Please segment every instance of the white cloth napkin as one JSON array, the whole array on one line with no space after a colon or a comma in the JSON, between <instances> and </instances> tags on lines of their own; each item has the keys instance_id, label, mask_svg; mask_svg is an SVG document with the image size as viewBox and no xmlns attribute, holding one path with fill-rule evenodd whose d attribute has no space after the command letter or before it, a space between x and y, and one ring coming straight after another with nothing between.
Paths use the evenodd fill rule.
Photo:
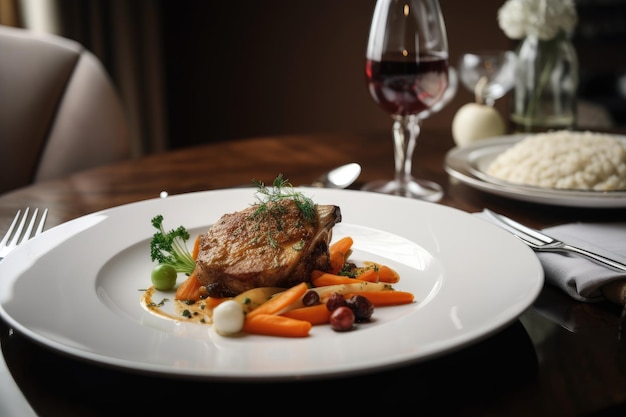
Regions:
<instances>
[{"instance_id":1,"label":"white cloth napkin","mask_svg":"<svg viewBox=\"0 0 626 417\"><path fill-rule=\"evenodd\" d=\"M546 281L559 287L575 299L583 301L599 301L603 299L600 287L613 280L626 278L626 273L616 271L599 265L591 261L576 255L542 252L537 255L544 269ZM546 234L564 241L572 245L583 248L626 264L626 222L610 223L572 223L542 229Z\"/></svg>"},{"instance_id":2,"label":"white cloth napkin","mask_svg":"<svg viewBox=\"0 0 626 417\"><path fill-rule=\"evenodd\" d=\"M560 253L536 252L544 270L546 282L560 288L573 298L581 301L592 302L604 300L600 287L605 284L614 280L626 278L626 273L617 271L604 267L578 255ZM586 249L626 264L626 222L613 222L611 223L571 223L542 229L546 234L575 246ZM483 213L474 213L480 217L495 224Z\"/></svg>"}]
</instances>

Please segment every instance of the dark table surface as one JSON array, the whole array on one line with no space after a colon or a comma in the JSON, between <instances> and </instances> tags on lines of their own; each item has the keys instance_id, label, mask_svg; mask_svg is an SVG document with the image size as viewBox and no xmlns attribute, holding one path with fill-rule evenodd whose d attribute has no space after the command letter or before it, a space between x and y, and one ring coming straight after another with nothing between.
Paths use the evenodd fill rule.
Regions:
<instances>
[{"instance_id":1,"label":"dark table surface","mask_svg":"<svg viewBox=\"0 0 626 417\"><path fill-rule=\"evenodd\" d=\"M147 375L88 363L42 346L1 324L2 349L10 369L33 408L42 416L102 416L136 409L147 415L213 413L231 409L238 413L297 414L313 407L318 413L337 415L409 414L432 415L626 415L626 342L619 337L618 328L621 307L608 302L584 303L573 300L547 283L533 305L508 327L487 338L438 357L401 368L357 376L310 381L255 383L191 380ZM0 196L0 235L4 234L17 209L28 207L46 207L50 210L47 228L96 211L157 196L165 189L170 195L251 184L252 178L270 183L280 172L295 185L310 183L322 172L340 164L355 161L363 166L362 176L351 188L358 188L366 181L393 176L392 140L389 132L366 133L298 135L243 139L166 152L95 169L19 189ZM622 221L626 210L553 206L513 200L476 190L449 177L443 168L445 153L454 146L449 132L429 129L426 123L418 143L414 160L414 175L436 181L446 188L440 204L473 213L486 207L538 228L576 221Z\"/></svg>"}]
</instances>

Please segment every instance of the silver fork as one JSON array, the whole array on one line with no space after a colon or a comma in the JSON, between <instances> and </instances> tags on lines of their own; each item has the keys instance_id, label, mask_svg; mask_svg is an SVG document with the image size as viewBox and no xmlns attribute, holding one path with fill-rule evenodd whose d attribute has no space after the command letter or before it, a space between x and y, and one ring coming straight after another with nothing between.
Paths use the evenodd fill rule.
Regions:
<instances>
[{"instance_id":1,"label":"silver fork","mask_svg":"<svg viewBox=\"0 0 626 417\"><path fill-rule=\"evenodd\" d=\"M18 211L6 234L0 243L0 262L9 253L19 245L32 237L32 232L35 225L39 208L35 209L26 230L22 233L27 220L30 208L26 208L20 221L21 210ZM46 208L42 214L34 236L38 235L43 232L44 226L48 211ZM16 227L18 228L14 231Z\"/></svg>"},{"instance_id":2,"label":"silver fork","mask_svg":"<svg viewBox=\"0 0 626 417\"><path fill-rule=\"evenodd\" d=\"M27 417L29 416L36 417L36 413L19 388L6 364L4 356L0 350L0 415L16 415ZM29 208L26 208L20 221L21 210L18 211L6 234L0 243L0 262L10 252L16 247L31 238L32 230L35 225L37 216L39 209L36 208L24 233L22 232L28 218ZM46 208L42 214L34 234L36 236L42 234L48 211Z\"/></svg>"},{"instance_id":3,"label":"silver fork","mask_svg":"<svg viewBox=\"0 0 626 417\"><path fill-rule=\"evenodd\" d=\"M622 272L626 272L626 265L622 263L593 252L568 244L545 234L537 230L521 224L509 218L493 212L487 208L482 211L493 220L525 243L535 251L564 252L577 254L603 266Z\"/></svg>"}]
</instances>

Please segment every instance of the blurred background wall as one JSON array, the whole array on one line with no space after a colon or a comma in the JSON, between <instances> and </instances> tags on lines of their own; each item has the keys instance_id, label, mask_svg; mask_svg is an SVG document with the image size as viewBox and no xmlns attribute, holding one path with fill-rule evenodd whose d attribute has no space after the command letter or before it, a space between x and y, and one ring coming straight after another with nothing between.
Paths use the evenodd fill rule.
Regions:
<instances>
[{"instance_id":1,"label":"blurred background wall","mask_svg":"<svg viewBox=\"0 0 626 417\"><path fill-rule=\"evenodd\" d=\"M0 0L0 23L7 23L7 4L15 6L16 25L52 32L81 42L103 61L125 100L137 139L134 149L136 155L216 141L231 140L248 136L322 132L347 132L390 131L391 122L367 94L363 73L364 55L374 0L244 0L229 2L189 0ZM574 39L581 65L581 97L606 108L617 125L626 125L626 60L621 52L626 44L626 0L576 0L580 19ZM456 65L462 52L492 49L515 49L516 43L506 37L497 25L497 10L505 0L458 1L440 0L448 31L451 64ZM446 129L460 106L472 100L474 95L459 85L456 97L442 110L425 121L426 125ZM509 94L495 105L507 117Z\"/></svg>"}]
</instances>

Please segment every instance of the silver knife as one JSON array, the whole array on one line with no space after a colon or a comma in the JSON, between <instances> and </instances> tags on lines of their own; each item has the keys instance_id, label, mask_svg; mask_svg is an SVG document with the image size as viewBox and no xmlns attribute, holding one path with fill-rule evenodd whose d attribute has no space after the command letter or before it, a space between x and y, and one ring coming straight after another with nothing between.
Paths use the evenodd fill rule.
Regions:
<instances>
[{"instance_id":1,"label":"silver knife","mask_svg":"<svg viewBox=\"0 0 626 417\"><path fill-rule=\"evenodd\" d=\"M598 264L620 272L626 272L626 264L620 262L582 248L565 243L542 232L519 223L505 216L496 213L488 209L482 210L486 215L525 243L530 247L536 251L564 252L577 254L586 258Z\"/></svg>"}]
</instances>

